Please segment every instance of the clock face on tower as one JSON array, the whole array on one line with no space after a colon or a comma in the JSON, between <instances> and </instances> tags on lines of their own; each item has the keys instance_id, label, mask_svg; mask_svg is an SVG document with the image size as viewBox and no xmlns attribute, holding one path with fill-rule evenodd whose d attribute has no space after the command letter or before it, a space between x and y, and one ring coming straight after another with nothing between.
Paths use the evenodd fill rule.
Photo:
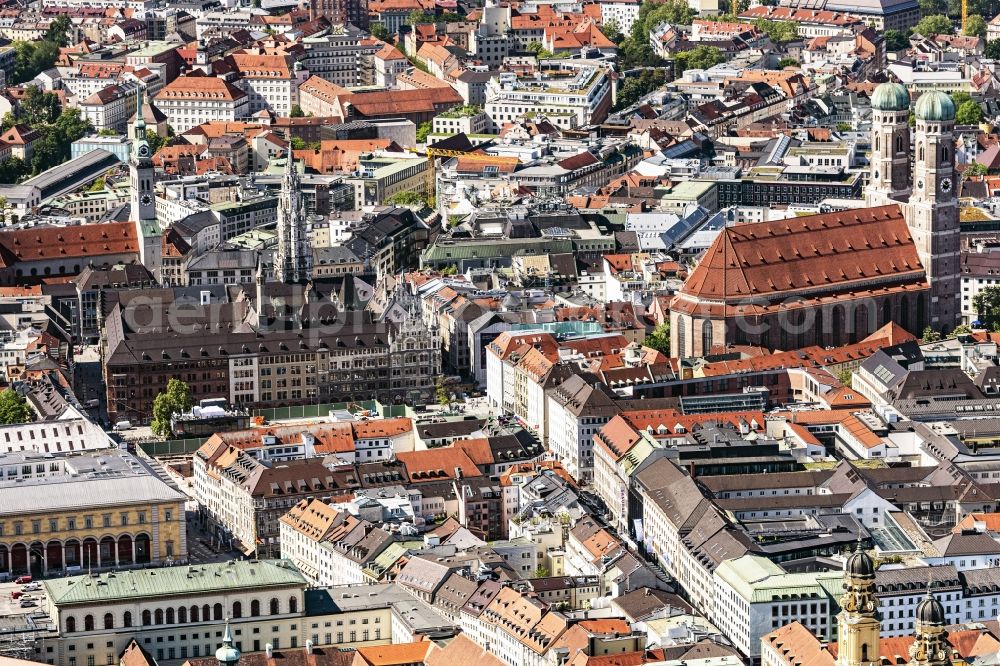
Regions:
<instances>
[{"instance_id":1,"label":"clock face on tower","mask_svg":"<svg viewBox=\"0 0 1000 666\"><path fill-rule=\"evenodd\" d=\"M940 188L943 193L947 193L951 191L952 187L952 182L950 178L943 178L940 184Z\"/></svg>"},{"instance_id":2,"label":"clock face on tower","mask_svg":"<svg viewBox=\"0 0 1000 666\"><path fill-rule=\"evenodd\" d=\"M152 203L152 197L148 194L143 194L139 200L140 204L147 206Z\"/></svg>"},{"instance_id":3,"label":"clock face on tower","mask_svg":"<svg viewBox=\"0 0 1000 666\"><path fill-rule=\"evenodd\" d=\"M138 147L138 153L140 157L147 157L149 153L149 149L147 145L143 144Z\"/></svg>"}]
</instances>

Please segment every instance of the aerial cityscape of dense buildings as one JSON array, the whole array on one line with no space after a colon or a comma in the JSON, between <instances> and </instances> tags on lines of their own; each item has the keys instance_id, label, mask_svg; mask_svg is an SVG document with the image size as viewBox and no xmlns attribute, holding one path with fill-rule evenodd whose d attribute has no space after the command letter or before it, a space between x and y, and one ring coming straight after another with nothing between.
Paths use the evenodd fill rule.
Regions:
<instances>
[{"instance_id":1,"label":"aerial cityscape of dense buildings","mask_svg":"<svg viewBox=\"0 0 1000 666\"><path fill-rule=\"evenodd\" d=\"M1000 0L343 0L0 0L0 666L994 666L1000 662Z\"/></svg>"}]
</instances>

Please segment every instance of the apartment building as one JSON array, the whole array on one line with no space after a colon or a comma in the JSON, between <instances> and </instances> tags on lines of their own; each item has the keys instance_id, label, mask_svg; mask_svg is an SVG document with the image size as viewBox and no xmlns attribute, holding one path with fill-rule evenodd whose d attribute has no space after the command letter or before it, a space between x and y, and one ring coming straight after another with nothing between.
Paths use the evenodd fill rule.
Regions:
<instances>
[{"instance_id":1,"label":"apartment building","mask_svg":"<svg viewBox=\"0 0 1000 666\"><path fill-rule=\"evenodd\" d=\"M496 127L519 120L529 113L544 115L559 128L566 129L603 122L611 109L611 85L607 66L599 62L582 60L552 60L539 63L537 76L519 76L512 72L504 73L486 83L486 112Z\"/></svg>"},{"instance_id":2,"label":"apartment building","mask_svg":"<svg viewBox=\"0 0 1000 666\"><path fill-rule=\"evenodd\" d=\"M203 123L214 121L234 121L251 116L250 96L240 88L219 78L204 76L182 76L175 79L154 96L154 100L157 107L167 116L169 125L174 128L175 132L182 133Z\"/></svg>"},{"instance_id":3,"label":"apartment building","mask_svg":"<svg viewBox=\"0 0 1000 666\"><path fill-rule=\"evenodd\" d=\"M546 392L548 407L548 440L549 448L563 464L567 472L580 483L592 483L594 476L594 450L593 441L600 428L621 411L613 393L601 382L589 382L585 376L575 375Z\"/></svg>"},{"instance_id":4,"label":"apartment building","mask_svg":"<svg viewBox=\"0 0 1000 666\"><path fill-rule=\"evenodd\" d=\"M137 104L137 98L141 89L138 84L125 82L120 84L113 84L98 91L88 97L79 104L81 115L93 125L95 130L113 130L119 132L124 132L130 117L134 115Z\"/></svg>"},{"instance_id":5,"label":"apartment building","mask_svg":"<svg viewBox=\"0 0 1000 666\"><path fill-rule=\"evenodd\" d=\"M293 107L299 105L298 87L308 78L308 73L292 55L263 53L256 51L242 51L230 56L240 76L233 84L248 96L248 108L246 112L250 115L265 110L278 116L288 117Z\"/></svg>"}]
</instances>

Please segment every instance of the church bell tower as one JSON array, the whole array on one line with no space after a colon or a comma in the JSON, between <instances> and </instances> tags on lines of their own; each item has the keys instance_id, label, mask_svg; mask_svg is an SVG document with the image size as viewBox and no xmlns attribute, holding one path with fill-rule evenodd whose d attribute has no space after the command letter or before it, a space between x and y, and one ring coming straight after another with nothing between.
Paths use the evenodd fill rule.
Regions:
<instances>
[{"instance_id":1,"label":"church bell tower","mask_svg":"<svg viewBox=\"0 0 1000 666\"><path fill-rule=\"evenodd\" d=\"M910 172L910 132L908 121L910 98L906 86L893 82L886 82L876 87L871 97L872 117L872 151L868 202L874 207L905 199L911 191Z\"/></svg>"},{"instance_id":2,"label":"church bell tower","mask_svg":"<svg viewBox=\"0 0 1000 666\"><path fill-rule=\"evenodd\" d=\"M155 174L150 146L146 138L146 127L143 113L144 89L140 89L137 98L137 110L129 162L131 193L131 220L136 226L141 261L158 279L160 274L162 251L162 233L156 218L154 192Z\"/></svg>"},{"instance_id":3,"label":"church bell tower","mask_svg":"<svg viewBox=\"0 0 1000 666\"><path fill-rule=\"evenodd\" d=\"M875 569L873 559L861 549L860 540L856 549L848 558L845 569L844 584L845 591L840 602L842 610L838 617L838 653L836 666L880 666L879 644L880 640L880 615L878 611L878 601L874 592Z\"/></svg>"},{"instance_id":4,"label":"church bell tower","mask_svg":"<svg viewBox=\"0 0 1000 666\"><path fill-rule=\"evenodd\" d=\"M915 106L916 136L913 188L907 218L908 226L930 286L929 318L926 323L938 332L947 333L959 323L960 311L960 285L959 281L960 237L958 210L957 182L954 164L955 145L953 131L955 120L955 107L949 95L939 91L933 91L922 94Z\"/></svg>"}]
</instances>

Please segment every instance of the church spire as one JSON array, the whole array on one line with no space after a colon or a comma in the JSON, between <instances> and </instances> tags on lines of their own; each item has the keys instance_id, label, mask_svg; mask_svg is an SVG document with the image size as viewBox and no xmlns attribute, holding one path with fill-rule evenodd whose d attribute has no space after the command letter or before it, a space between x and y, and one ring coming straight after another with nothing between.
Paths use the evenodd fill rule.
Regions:
<instances>
[{"instance_id":1,"label":"church spire","mask_svg":"<svg viewBox=\"0 0 1000 666\"><path fill-rule=\"evenodd\" d=\"M289 133L286 137L288 143L285 168L282 180L277 219L278 244L274 267L276 280L287 283L300 283L308 281L311 277L312 263L312 251L308 231L308 218L304 200L301 194L300 176L295 164L291 138Z\"/></svg>"},{"instance_id":2,"label":"church spire","mask_svg":"<svg viewBox=\"0 0 1000 666\"><path fill-rule=\"evenodd\" d=\"M947 622L946 614L943 605L932 595L932 582L928 581L927 593L924 599L917 605L915 617L915 639L909 650L911 666L946 666L951 663L950 652L950 647L947 642L948 633L944 628Z\"/></svg>"},{"instance_id":3,"label":"church spire","mask_svg":"<svg viewBox=\"0 0 1000 666\"><path fill-rule=\"evenodd\" d=\"M874 560L863 550L860 538L856 549L847 559L845 569L844 593L841 598L841 612L838 616L838 626L839 642L837 666L879 666L880 617L878 611L878 601L874 592L875 569Z\"/></svg>"}]
</instances>

